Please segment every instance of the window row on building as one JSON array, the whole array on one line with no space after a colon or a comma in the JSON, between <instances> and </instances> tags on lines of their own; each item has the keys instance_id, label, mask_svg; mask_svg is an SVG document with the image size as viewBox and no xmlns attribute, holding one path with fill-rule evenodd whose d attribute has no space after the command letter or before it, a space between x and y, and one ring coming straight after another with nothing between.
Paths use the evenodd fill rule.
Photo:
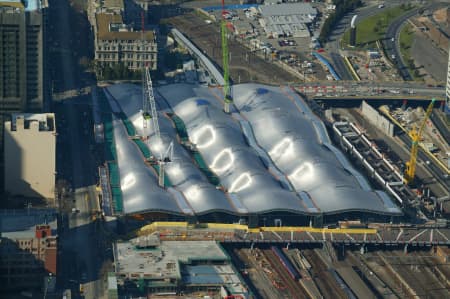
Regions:
<instances>
[{"instance_id":1,"label":"window row on building","mask_svg":"<svg viewBox=\"0 0 450 299\"><path fill-rule=\"evenodd\" d=\"M96 14L96 20L94 28L95 32L95 59L101 65L116 63L122 63L132 70L148 66L155 71L157 64L157 50L156 37L154 31L147 31L143 33L124 23L121 14L117 13L107 13L104 12Z\"/></svg>"}]
</instances>

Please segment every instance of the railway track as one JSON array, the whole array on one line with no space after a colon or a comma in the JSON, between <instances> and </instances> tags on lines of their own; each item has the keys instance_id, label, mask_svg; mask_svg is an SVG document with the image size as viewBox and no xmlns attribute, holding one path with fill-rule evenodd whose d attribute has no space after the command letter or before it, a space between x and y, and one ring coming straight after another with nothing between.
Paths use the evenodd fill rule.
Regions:
<instances>
[{"instance_id":1,"label":"railway track","mask_svg":"<svg viewBox=\"0 0 450 299\"><path fill-rule=\"evenodd\" d=\"M285 84L288 82L294 82L300 80L277 65L264 60L232 38L230 38L228 44L230 56L230 73L232 80L236 83L255 82ZM193 13L186 13L182 15L168 19L170 23L184 34L195 44L208 55L211 60L221 67L222 64L222 58L221 41L219 29L215 23L206 25L203 19L197 16Z\"/></svg>"},{"instance_id":2,"label":"railway track","mask_svg":"<svg viewBox=\"0 0 450 299\"><path fill-rule=\"evenodd\" d=\"M419 295L422 294L426 298L437 298L450 298L450 293L448 287L441 282L438 278L437 273L437 266L435 262L426 257L422 256L416 252L411 252L409 256L415 256L412 262L406 265L394 265L403 269L402 273L406 274L405 279L416 291Z\"/></svg>"},{"instance_id":3,"label":"railway track","mask_svg":"<svg viewBox=\"0 0 450 299\"><path fill-rule=\"evenodd\" d=\"M324 298L336 299L337 298L347 299L347 296L339 286L325 264L317 254L314 250L308 250L303 250L303 254L308 261L311 265L312 274L313 278L319 289Z\"/></svg>"},{"instance_id":4,"label":"railway track","mask_svg":"<svg viewBox=\"0 0 450 299\"><path fill-rule=\"evenodd\" d=\"M264 249L266 250L262 250L263 254L270 264L274 271L275 270L286 286L288 291L292 297L290 298L297 299L310 298L306 292L301 285L290 276L287 271L284 267L280 262L277 256L269 249Z\"/></svg>"}]
</instances>

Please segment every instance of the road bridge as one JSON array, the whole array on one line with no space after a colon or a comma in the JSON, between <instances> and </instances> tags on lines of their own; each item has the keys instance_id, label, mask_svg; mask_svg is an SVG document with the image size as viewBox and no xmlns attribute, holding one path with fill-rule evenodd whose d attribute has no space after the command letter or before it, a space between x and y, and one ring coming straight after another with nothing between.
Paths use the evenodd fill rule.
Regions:
<instances>
[{"instance_id":1,"label":"road bridge","mask_svg":"<svg viewBox=\"0 0 450 299\"><path fill-rule=\"evenodd\" d=\"M373 82L365 81L356 82L354 81L323 81L321 82L307 83L291 85L296 91L312 98L339 100L344 99L369 99L420 100L430 100L434 97L439 101L445 101L445 92L444 88L429 87L421 84L401 83L381 83L377 84Z\"/></svg>"}]
</instances>

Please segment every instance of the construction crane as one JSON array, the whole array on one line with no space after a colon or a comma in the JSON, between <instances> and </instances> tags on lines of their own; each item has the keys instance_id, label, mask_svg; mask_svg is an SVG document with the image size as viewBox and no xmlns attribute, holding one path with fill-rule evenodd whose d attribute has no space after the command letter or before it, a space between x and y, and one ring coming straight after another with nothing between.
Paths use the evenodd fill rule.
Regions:
<instances>
[{"instance_id":1,"label":"construction crane","mask_svg":"<svg viewBox=\"0 0 450 299\"><path fill-rule=\"evenodd\" d=\"M159 169L158 179L158 183L160 187L164 188L165 184L164 180L165 174L165 165L168 163L172 162L173 156L173 141L171 141L168 147L165 152L161 154L158 161Z\"/></svg>"},{"instance_id":2,"label":"construction crane","mask_svg":"<svg viewBox=\"0 0 450 299\"><path fill-rule=\"evenodd\" d=\"M410 184L414 179L415 175L419 143L422 136L422 133L425 126L427 120L431 114L434 104L436 100L433 98L430 103L426 111L425 116L420 125L418 129L415 125L410 131L409 135L412 140L412 143L409 161L406 163L406 167L404 175L404 180L406 184Z\"/></svg>"},{"instance_id":3,"label":"construction crane","mask_svg":"<svg viewBox=\"0 0 450 299\"><path fill-rule=\"evenodd\" d=\"M147 76L147 67L145 64L144 55L141 55L141 64L142 70L141 68L142 82L142 104L143 124L143 128L147 128L147 123L152 117L149 110L149 100L147 97L147 93L146 95L148 89L147 84L148 86L148 80L150 80L150 84L151 84L151 80L150 76ZM141 16L141 48L142 50L145 46L145 25L144 14L142 11ZM152 85L150 88L152 90ZM152 95L153 95L153 91L152 91Z\"/></svg>"},{"instance_id":4,"label":"construction crane","mask_svg":"<svg viewBox=\"0 0 450 299\"><path fill-rule=\"evenodd\" d=\"M155 142L162 142L160 132L158 116L156 108L156 103L154 95L153 86L148 65L145 64L144 55L141 53L142 69L142 106L143 128L147 128L149 120L152 120ZM159 166L158 177L158 183L160 187L164 188L165 166L168 163L172 161L173 155L173 142L171 142L165 151L162 151L156 162ZM142 47L145 47L145 28L144 15L142 12L141 17L141 35ZM149 135L146 142L150 141Z\"/></svg>"},{"instance_id":5,"label":"construction crane","mask_svg":"<svg viewBox=\"0 0 450 299\"><path fill-rule=\"evenodd\" d=\"M230 113L231 106L233 101L231 94L231 89L229 77L229 54L227 36L227 22L225 16L226 16L224 0L222 0L222 11L221 30L222 52L222 60L224 75L224 84L223 88L224 98L224 113Z\"/></svg>"},{"instance_id":6,"label":"construction crane","mask_svg":"<svg viewBox=\"0 0 450 299\"><path fill-rule=\"evenodd\" d=\"M148 119L151 119L152 121L154 133L154 137L155 142L162 142L160 132L158 116L156 108L156 103L154 95L152 82L148 66L145 69L144 93L143 118L144 123L147 123ZM173 142L170 143L166 150L161 152L156 162L159 166L158 177L158 183L160 187L164 188L165 166L166 164L171 162L173 158ZM150 139L148 135L147 141L148 143ZM149 117L146 120L146 115Z\"/></svg>"},{"instance_id":7,"label":"construction crane","mask_svg":"<svg viewBox=\"0 0 450 299\"><path fill-rule=\"evenodd\" d=\"M160 138L160 132L157 112L156 109L156 103L154 95L152 82L149 69L146 65L144 71L144 75L143 88L144 92L143 101L143 116L144 128L148 127L147 126L147 122L150 118L152 120L154 132L156 137Z\"/></svg>"}]
</instances>

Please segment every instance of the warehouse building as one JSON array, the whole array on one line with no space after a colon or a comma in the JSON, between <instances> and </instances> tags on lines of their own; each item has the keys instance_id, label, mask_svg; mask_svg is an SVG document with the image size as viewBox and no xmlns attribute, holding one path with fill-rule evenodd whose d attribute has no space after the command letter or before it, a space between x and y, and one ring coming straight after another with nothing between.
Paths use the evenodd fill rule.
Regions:
<instances>
[{"instance_id":1,"label":"warehouse building","mask_svg":"<svg viewBox=\"0 0 450 299\"><path fill-rule=\"evenodd\" d=\"M315 20L317 15L317 10L308 3L283 3L285 4L269 5L262 5L258 7L262 16L260 23L264 29L267 36L275 38L282 37L309 37L310 35L307 25Z\"/></svg>"}]
</instances>

